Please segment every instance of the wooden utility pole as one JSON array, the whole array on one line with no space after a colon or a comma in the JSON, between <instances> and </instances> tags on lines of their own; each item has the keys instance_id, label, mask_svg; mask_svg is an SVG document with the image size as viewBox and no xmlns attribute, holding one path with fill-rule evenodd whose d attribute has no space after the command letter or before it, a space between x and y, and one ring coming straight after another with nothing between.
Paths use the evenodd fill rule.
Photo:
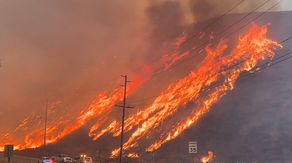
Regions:
<instances>
[{"instance_id":1,"label":"wooden utility pole","mask_svg":"<svg viewBox=\"0 0 292 163\"><path fill-rule=\"evenodd\" d=\"M127 83L131 81L128 81L127 79L127 75L123 75L121 76L125 78L125 82L124 85L120 85L124 87L124 96L123 103L122 107L121 105L114 105L117 107L121 107L123 108L122 115L122 119L121 134L120 155L120 163L122 163L123 151L123 142L124 128L124 124L125 112L126 108L135 108L131 106L126 106L126 95L127 87Z\"/></svg>"},{"instance_id":2,"label":"wooden utility pole","mask_svg":"<svg viewBox=\"0 0 292 163\"><path fill-rule=\"evenodd\" d=\"M47 119L48 105L48 98L47 100L45 112L45 116L44 129L44 152L46 152L46 146L47 142L46 144L47 137L46 139L47 135Z\"/></svg>"}]
</instances>

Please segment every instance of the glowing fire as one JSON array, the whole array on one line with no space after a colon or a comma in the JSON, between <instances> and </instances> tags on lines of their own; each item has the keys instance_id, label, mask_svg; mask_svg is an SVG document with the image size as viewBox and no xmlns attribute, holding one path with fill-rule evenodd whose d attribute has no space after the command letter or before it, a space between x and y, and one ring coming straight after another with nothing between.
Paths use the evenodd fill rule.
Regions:
<instances>
[{"instance_id":1,"label":"glowing fire","mask_svg":"<svg viewBox=\"0 0 292 163\"><path fill-rule=\"evenodd\" d=\"M104 118L99 119L95 125L93 125L88 135L98 137L98 135L92 133L97 129L100 128L100 124L107 122L107 115L110 111L111 108L115 105L117 101L121 101L123 97L123 88L117 88L112 93L104 92L100 93L87 109L81 112L73 123L64 120L63 116L57 121L53 121L51 125L48 128L47 135L48 133L47 142L50 143L55 142L65 136L71 133L82 126L91 119L102 115ZM186 33L182 32L184 33L173 42L169 42L165 43L163 51L174 48L171 53L167 53L162 56L162 60L154 64L153 63L151 68L149 65L145 65L142 71L132 79L134 82L129 83L127 89L127 95L131 95L136 89L151 77L144 78L149 74L154 73L154 70L162 64L166 63L164 68L166 69L173 64L178 60L183 57L189 54L188 52L183 52L183 55L180 55L179 50L180 45L185 41L186 37ZM38 115L34 114L30 117L27 117L14 131L26 130L30 130L31 132L25 136L24 141L19 143L14 143L19 149L32 148L40 146L43 144L43 135L38 133L43 133L43 119ZM27 128L26 125L33 122L37 124L34 128ZM50 117L55 111L49 109ZM108 125L110 129L112 125L113 122ZM7 143L7 141L2 141L3 144ZM106 133L107 129L102 132ZM58 103L53 105L56 105L60 103L60 100Z\"/></svg>"},{"instance_id":2,"label":"glowing fire","mask_svg":"<svg viewBox=\"0 0 292 163\"><path fill-rule=\"evenodd\" d=\"M201 158L201 161L204 163L208 162L209 161L213 158L213 152L212 151L208 151L208 156L205 156Z\"/></svg>"},{"instance_id":3,"label":"glowing fire","mask_svg":"<svg viewBox=\"0 0 292 163\"><path fill-rule=\"evenodd\" d=\"M207 55L198 68L198 69L192 72L186 77L172 84L156 98L150 106L127 119L125 127L127 131L135 125L137 125L141 122L144 122L134 132L124 145L124 149L127 150L137 144L137 141L143 137L153 129L157 127L169 116L177 111L178 108L191 101L195 102L197 107L193 109L190 114L186 119L182 120L175 124L171 130L162 132L159 140L150 145L147 151L152 151L158 148L166 142L178 136L181 132L187 128L202 116L202 114L208 111L211 105L217 101L221 97L226 94L226 91L233 89L233 86L240 73L244 71L249 71L254 68L259 60L263 60L267 57L271 59L274 57L274 52L271 50L283 47L275 41L265 37L267 30L266 26L259 28L255 24L244 37L240 37L236 46L229 55L222 55L223 51L227 48L226 41L222 40L215 49L211 49L208 45L206 48ZM204 90L209 94L205 97L200 93L207 87L220 79L224 79L221 85L209 90ZM112 152L113 156L120 151L117 149ZM226 68L236 64L238 64L230 69Z\"/></svg>"},{"instance_id":4,"label":"glowing fire","mask_svg":"<svg viewBox=\"0 0 292 163\"><path fill-rule=\"evenodd\" d=\"M249 71L257 65L258 61L268 58L272 59L275 56L273 50L283 47L275 41L271 39L266 38L267 29L266 25L260 28L255 24L247 34L239 38L237 44L230 54L223 53L227 48L226 40L222 40L216 47L207 46L205 49L207 55L197 68L186 77L170 84L149 106L128 117L125 121L125 132L129 132L137 125L137 129L133 131L129 139L124 143L124 151L137 146L139 141L145 137L149 137L153 130L159 128L166 119L176 112L183 106L190 102L194 102L196 106L193 110L189 111L186 117L180 119L176 119L169 124L173 127L159 131L160 136L158 140L149 143L146 151L152 151L157 149L164 143L177 137L180 133L193 124L205 113L209 110L210 106L215 103L218 99L225 95L227 90L232 90L235 82L242 71ZM119 88L110 93L106 92L100 93L87 109L81 112L73 122L65 121L62 116L57 120L53 121L47 130L48 135L47 142L51 143L56 141L79 128L91 119L95 117L99 117L97 122L91 128L89 135L96 139L106 133L110 132L115 136L119 136L121 132L121 125L119 121L115 119L109 119L108 115L112 107L123 98L123 88ZM132 79L134 82L129 83L127 95L131 95L141 85L148 80L150 76L144 79L145 75L153 73L162 63L165 71L178 60L189 54L189 51L179 53L179 48L186 37L186 33L182 33L184 34L171 44L176 48L172 52L163 56L161 61L151 66L146 65L141 73ZM14 132L29 130L31 132L26 135L23 142L14 143L16 149L32 148L41 146L43 142L43 125L42 117L35 113L30 117L24 119ZM118 155L120 149L116 149L111 152L113 158ZM222 80L222 84L215 87L211 87L214 83ZM6 140L1 142L4 143L12 142L7 133ZM30 128L27 124L32 122L36 124L35 128ZM139 156L130 152L129 157ZM51 115L55 111L50 111Z\"/></svg>"},{"instance_id":5,"label":"glowing fire","mask_svg":"<svg viewBox=\"0 0 292 163\"><path fill-rule=\"evenodd\" d=\"M138 154L134 153L130 153L126 156L128 157L137 158L139 157Z\"/></svg>"}]
</instances>

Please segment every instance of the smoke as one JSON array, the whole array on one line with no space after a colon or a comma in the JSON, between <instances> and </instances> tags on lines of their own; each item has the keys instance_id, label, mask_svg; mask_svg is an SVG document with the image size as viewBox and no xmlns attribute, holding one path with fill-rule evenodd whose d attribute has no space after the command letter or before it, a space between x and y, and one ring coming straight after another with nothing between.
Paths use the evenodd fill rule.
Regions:
<instances>
[{"instance_id":1,"label":"smoke","mask_svg":"<svg viewBox=\"0 0 292 163\"><path fill-rule=\"evenodd\" d=\"M162 3L156 3L152 2L148 8L146 10L146 15L148 16L149 22L149 28L152 30L151 35L155 40L155 44L157 44L161 47L163 43L163 42L175 39L176 38L180 35L183 28L182 24L184 19L183 15L183 11L179 3L179 2L166 1Z\"/></svg>"},{"instance_id":2,"label":"smoke","mask_svg":"<svg viewBox=\"0 0 292 163\"><path fill-rule=\"evenodd\" d=\"M105 1L101 0L83 2L75 1L66 2L60 1L41 1L33 0L29 2L18 2L13 1L2 2L0 8L0 56L2 63L0 70L0 103L1 109L0 120L0 127L3 132L16 127L27 116L31 115L34 110L43 117L47 98L50 103L60 100L61 104L56 107L57 113L56 117L49 117L49 121L58 120L59 116L67 116L73 119L80 110L85 108L99 92L120 85L113 80L128 71L145 64L150 59L156 58L156 54L161 54L161 46L168 41L172 41L182 33L185 15L184 8L179 3L162 0L158 2L139 1L127 1L119 2L112 0ZM13 116L13 121L5 122Z\"/></svg>"},{"instance_id":3,"label":"smoke","mask_svg":"<svg viewBox=\"0 0 292 163\"><path fill-rule=\"evenodd\" d=\"M160 53L165 42L173 40L183 32L186 24L204 20L219 15L235 5L238 1L221 1L181 0L170 1L164 0L147 2L147 0L131 1L133 0L121 1L108 0L82 1L73 0L69 2L53 0L49 1L40 1L36 0L26 1L1 1L0 10L0 57L1 61L0 76L0 128L3 132L10 128L15 128L25 116L29 116L34 110L43 115L47 97L51 102L61 99L61 105L57 106L58 115L69 114L72 118L75 113L86 107L99 91L118 86L118 83L107 84L122 74L157 57ZM263 2L258 2L247 1L244 6L233 12L249 11L250 7ZM57 117L48 117L52 120Z\"/></svg>"},{"instance_id":4,"label":"smoke","mask_svg":"<svg viewBox=\"0 0 292 163\"><path fill-rule=\"evenodd\" d=\"M198 141L198 154L193 157L199 158L205 155L210 150L214 152L215 157L212 162L284 162L288 162L292 159L289 153L291 150L291 127L290 123L291 111L291 86L288 84L291 79L291 74L289 67L291 60L289 60L264 70L258 74L252 75L236 82L234 90L228 92L226 96L221 99L213 105L207 114L189 129L185 130L178 138L162 146L155 154L157 155L156 160L171 160L168 154L173 152L172 159L183 157L183 161L189 161L190 157L187 150L188 141ZM291 21L287 21L291 17L291 12L284 12L282 13L266 13L258 22L264 23L271 22L272 24L269 28L269 37L281 41L292 35L290 30L284 30L291 26ZM275 53L277 58L291 51L290 45L292 42L288 41L283 44L284 49ZM242 16L238 15L237 20Z\"/></svg>"},{"instance_id":5,"label":"smoke","mask_svg":"<svg viewBox=\"0 0 292 163\"><path fill-rule=\"evenodd\" d=\"M215 17L220 16L229 10L238 3L243 0L222 0L218 1L214 0L188 0L191 11L193 22L198 22L203 21L207 19ZM247 0L232 10L230 13L246 13L250 12L259 6L263 3L267 1L268 0L261 0L255 1ZM270 10L273 11L284 11L291 10L292 8L292 3L288 1L284 1L272 9ZM276 4L280 0L271 0L262 7L257 10L257 12L263 12L269 9L272 5Z\"/></svg>"},{"instance_id":6,"label":"smoke","mask_svg":"<svg viewBox=\"0 0 292 163\"><path fill-rule=\"evenodd\" d=\"M161 55L161 49L172 49L169 47L165 47L165 43L172 41L180 35L183 31L187 31L189 30L187 25L194 23L196 24L203 21L213 18L221 16L243 0L220 0L222 1L210 0L158 0L156 1L150 1L149 6L145 10L146 23L147 39L151 45L147 55L145 55L145 61L147 62L157 58L158 55ZM267 0L262 0L254 1L246 0L228 13L247 13L252 11L258 7ZM287 4L292 10L292 6L291 2L286 2L278 5L270 11L280 11L288 9ZM277 0L271 0L263 6L258 9L257 12L262 12L268 10L270 7L278 2ZM217 23L226 23L230 24L229 20L223 19L225 20ZM219 26L221 24L216 24Z\"/></svg>"},{"instance_id":7,"label":"smoke","mask_svg":"<svg viewBox=\"0 0 292 163\"><path fill-rule=\"evenodd\" d=\"M184 12L181 7L179 1L158 0L160 1L149 1L145 7L143 11L145 18L145 25L144 23L145 32L141 34L144 35L145 40L149 43L148 46L147 51L143 52L139 51L130 58L129 59L129 63L132 63L132 60L139 60L139 63L147 63L153 60L170 50L174 46L169 46L171 42L175 41L176 38L179 37L183 30ZM135 64L137 65L132 65L132 70L139 65Z\"/></svg>"},{"instance_id":8,"label":"smoke","mask_svg":"<svg viewBox=\"0 0 292 163\"><path fill-rule=\"evenodd\" d=\"M0 10L0 57L2 61L0 71L0 83L1 129L5 128L14 128L26 115L28 116L35 110L39 111L42 115L46 102L47 97L51 103L61 97L62 105L58 107L59 114L63 114L63 111L70 108L69 114L74 114L87 105L100 90L105 90L109 87L102 87L124 72L128 71L127 62L128 57L134 54L138 48L142 53L148 46L144 39L145 27L144 10L145 2L127 1L129 2L107 1L100 0L83 2L75 1L66 2L62 1L40 1L34 0L27 2L9 1L5 2L1 2ZM5 122L12 116L14 120L8 124ZM50 119L55 119L55 117L50 117ZM115 82L113 86L117 86Z\"/></svg>"}]
</instances>

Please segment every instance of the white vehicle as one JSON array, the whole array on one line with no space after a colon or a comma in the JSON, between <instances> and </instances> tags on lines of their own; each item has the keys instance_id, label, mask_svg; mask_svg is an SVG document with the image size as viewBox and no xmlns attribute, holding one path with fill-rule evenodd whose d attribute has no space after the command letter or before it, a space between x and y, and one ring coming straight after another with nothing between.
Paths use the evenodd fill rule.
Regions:
<instances>
[{"instance_id":1,"label":"white vehicle","mask_svg":"<svg viewBox=\"0 0 292 163\"><path fill-rule=\"evenodd\" d=\"M91 157L79 157L76 159L76 163L93 163L93 161Z\"/></svg>"},{"instance_id":2,"label":"white vehicle","mask_svg":"<svg viewBox=\"0 0 292 163\"><path fill-rule=\"evenodd\" d=\"M42 157L42 163L52 163L52 161L50 157Z\"/></svg>"},{"instance_id":3,"label":"white vehicle","mask_svg":"<svg viewBox=\"0 0 292 163\"><path fill-rule=\"evenodd\" d=\"M56 163L72 163L73 161L71 157L70 157L66 154L58 154L57 157L55 156L52 157L55 159Z\"/></svg>"},{"instance_id":4,"label":"white vehicle","mask_svg":"<svg viewBox=\"0 0 292 163\"><path fill-rule=\"evenodd\" d=\"M62 161L62 163L72 163L73 161L74 160L70 157L64 157Z\"/></svg>"}]
</instances>

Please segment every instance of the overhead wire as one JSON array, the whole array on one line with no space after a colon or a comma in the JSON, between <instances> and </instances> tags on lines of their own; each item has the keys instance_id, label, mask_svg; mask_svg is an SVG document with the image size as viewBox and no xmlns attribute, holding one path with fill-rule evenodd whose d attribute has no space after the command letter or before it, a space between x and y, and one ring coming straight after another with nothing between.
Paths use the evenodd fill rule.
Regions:
<instances>
[{"instance_id":1,"label":"overhead wire","mask_svg":"<svg viewBox=\"0 0 292 163\"><path fill-rule=\"evenodd\" d=\"M187 39L180 44L182 45L190 41L204 31L216 23L232 11L237 7L242 4L245 0L241 0L241 1L227 11L222 15L217 18L212 22L206 26L198 32ZM161 59L166 55L169 54L175 50L175 48L173 48L173 49L167 52L161 56L145 64L148 65L149 65ZM140 70L144 68L144 66L142 66L138 68L127 73L130 74L131 74ZM110 82L105 84L104 84L100 86L97 86L99 87L95 89L99 89L105 87L109 85L114 82ZM120 77L117 78L111 80L115 81L118 81Z\"/></svg>"},{"instance_id":2,"label":"overhead wire","mask_svg":"<svg viewBox=\"0 0 292 163\"><path fill-rule=\"evenodd\" d=\"M206 26L198 32L190 37L186 40L181 43L181 45L182 45L190 41L197 36L202 32L204 31L216 23L221 19L224 17L237 7L245 1L246 0L241 0L241 1L227 11L222 15ZM108 82L104 84L100 85L97 87L92 90L98 90L102 88L106 87L112 84L116 81L118 81L120 77L116 77L118 78L112 79L112 82ZM148 65L153 63L164 57L165 55L170 53L174 51L176 49L173 49L159 57L152 61L146 64ZM144 66L141 67L135 70L130 72L131 73L135 72L143 68ZM116 87L115 89L117 89Z\"/></svg>"},{"instance_id":3,"label":"overhead wire","mask_svg":"<svg viewBox=\"0 0 292 163\"><path fill-rule=\"evenodd\" d=\"M194 35L193 35L189 38L187 40L183 41L181 45L186 43L188 42L201 33L216 23L241 4L246 0L242 0L219 17L205 27ZM268 0L266 1L256 8L251 12L244 16L240 19L238 20L230 26L225 29L215 36L214 37L214 38L217 37L237 24L253 13L266 4L271 0ZM250 23L258 18L283 1L284 0L281 0L281 1L277 3L270 8L266 11L258 16L254 19L250 21L245 25L231 34L224 38L225 39L229 37L246 26ZM134 80L131 81L133 82L137 80L140 80L148 76L152 77L162 73L166 71L160 71L162 72L156 73L156 72L161 70L165 68L163 67L162 67L155 72L141 77L141 78ZM203 52L198 52L200 53L193 56L187 60L180 62L177 64L175 64L167 69L169 70L174 68L192 59L202 53ZM98 87L96 90L102 88L103 88L115 82L109 82ZM206 42L202 44L198 47L194 49L191 50L190 53L194 52L196 50L200 47L210 42L211 41L206 41ZM160 59L166 55L162 55L149 63L147 63L148 65L155 62ZM132 71L133 72L134 72L144 67L144 66ZM116 80L114 81L119 81L119 77L118 77L114 79ZM166 54L170 53L175 50L173 49L167 53Z\"/></svg>"},{"instance_id":4,"label":"overhead wire","mask_svg":"<svg viewBox=\"0 0 292 163\"><path fill-rule=\"evenodd\" d=\"M190 37L186 40L181 43L181 45L182 45L190 41L204 31L216 23L228 14L237 7L242 4L245 0L241 0L241 1L227 11L223 14L217 18L212 22L206 26L198 32ZM152 77L174 68L186 62L181 62L183 63L175 64L167 69L167 70L159 72L159 71L164 69L164 67L162 67L157 70L153 73L148 74L143 76L138 79L134 80L132 80L132 82L136 81L141 80L149 76ZM223 33L234 26L235 25L240 22L247 17L266 4L271 0L268 0L266 1L251 12L246 15L240 19L232 25L218 34L217 36L214 36L214 38ZM147 65L149 65L157 61L165 56L165 54L168 54L174 51L175 49L174 47L173 49L169 51L163 55L153 60L146 64ZM102 85L95 89L95 90L106 87L107 86L115 82L109 82L107 83ZM200 47L208 43L210 41L208 41L202 44L198 47L190 51L189 53L191 53L196 50ZM143 66L140 67L128 73L133 73L145 67ZM118 81L120 77L116 77L118 78L113 79L114 81ZM276 6L277 4L272 7L272 8ZM284 0L281 0L279 3ZM269 11L271 8L268 10ZM191 59L194 57L190 58ZM253 19L252 21L254 21Z\"/></svg>"},{"instance_id":5,"label":"overhead wire","mask_svg":"<svg viewBox=\"0 0 292 163\"><path fill-rule=\"evenodd\" d=\"M224 14L217 18L216 19L201 30L187 39L180 44L182 45L190 41L197 36L202 32L204 31L216 23L228 14L237 7L242 4L245 0L241 0L241 1L224 13ZM100 85L96 88L94 88L94 90L98 90L105 87L109 86L109 85L114 83L114 81L118 81L120 77L116 77L118 78L112 79L113 80L112 82L108 82L104 84ZM237 23L244 19L245 18L249 15L251 14L259 8L266 4L266 3L270 1L271 0L267 0L253 11L245 16L239 20L238 19ZM141 77L141 78L134 80L135 81L143 79L148 76L155 76L163 72L165 72L164 71L157 73L156 74L157 70L156 72L149 74L146 75ZM148 63L146 64L148 65L153 63L162 58L166 55L163 55L155 59ZM177 64L176 64L169 68L168 70L173 68L176 67L184 62L181 63ZM131 73L135 72L143 68L145 66L143 66L139 68L130 72ZM173 49L166 53L167 55L176 49ZM190 51L190 53L196 50L197 48ZM158 71L163 69L165 67L158 69ZM224 31L226 31L232 27L229 27L229 28ZM235 25L234 23L233 27Z\"/></svg>"},{"instance_id":6,"label":"overhead wire","mask_svg":"<svg viewBox=\"0 0 292 163\"><path fill-rule=\"evenodd\" d=\"M226 39L233 35L254 21L259 18L266 13L279 4L284 0L281 0L269 8L264 12L260 14L251 20L249 21L238 29L233 32L225 37L225 38L222 39ZM216 35L214 38L217 37L223 33L227 31L234 26L249 16L263 6L269 2L271 0L268 0L263 3L234 23ZM196 36L201 32L208 28L214 24L225 16L235 8L241 4L244 0L241 1L230 9L229 10L214 21L208 25L199 32L192 36L188 39L181 44L188 42L189 41ZM180 65L189 61L197 56L203 52L204 51L202 51L188 59L173 65L167 69L169 70L179 66ZM165 69L163 67L150 74L145 75L136 80L132 80L132 82L143 79L144 78L148 76L152 77L162 73L166 71L162 71L158 73L155 72ZM200 45L194 49L193 49L188 53L191 53L203 46L211 42L212 40L211 41L207 41ZM211 46L214 46L220 43L220 41L217 42ZM152 99L158 96L154 96L152 97L148 97ZM153 60L154 63L157 60ZM173 50L169 52L169 53L173 51Z\"/></svg>"},{"instance_id":7,"label":"overhead wire","mask_svg":"<svg viewBox=\"0 0 292 163\"><path fill-rule=\"evenodd\" d=\"M255 74L255 72L259 72L270 67L272 67L272 66L287 60L291 58L292 56L292 55L288 57L277 62L267 62L263 64L253 68L252 70L244 72L244 74L243 74L239 77L237 78L239 79ZM212 89L218 87L216 86L221 85L225 82L219 82L221 83L217 82L219 83L215 83L212 85L210 85L210 88L204 88L203 91L206 90ZM291 52L287 53L282 56L275 59L272 61L276 61L291 54L292 54L292 50ZM233 81L236 80L238 79L233 79Z\"/></svg>"},{"instance_id":8,"label":"overhead wire","mask_svg":"<svg viewBox=\"0 0 292 163\"><path fill-rule=\"evenodd\" d=\"M275 61L281 58L286 57L288 58L285 58L276 62L267 62L264 64L257 67L257 68L262 67L264 67L261 69L257 69L259 70L252 71L252 73L247 73L251 71L244 72L246 73L242 75L236 79L232 79L234 82L235 80L237 81L244 78L249 76L252 75L257 74L254 72L259 72L263 70L271 67L278 64L283 62L287 60L292 58L292 52L292 51L288 53L287 53L284 55L274 60ZM222 82L223 81L216 83L215 83L211 85L201 89L198 93L201 93L209 90L214 89L222 85L223 83L224 85L224 81ZM149 102L146 103L141 105L135 105L135 107L140 106L145 106L149 105ZM147 99L143 99L139 101L135 101L138 102L143 101L151 99L151 98ZM267 66L265 67L262 66ZM290 54L291 56L289 56Z\"/></svg>"},{"instance_id":9,"label":"overhead wire","mask_svg":"<svg viewBox=\"0 0 292 163\"><path fill-rule=\"evenodd\" d=\"M277 58L272 60L271 62L267 62L261 65L259 65L255 67L249 71L247 72L243 72L245 73L252 74L254 73L247 73L250 72L259 72L256 69L261 67L262 66L266 65L272 62L273 64L273 62L278 60L292 53L292 52L289 52ZM235 67L239 65L245 61L246 60L242 60L237 63L234 63L236 64L230 66L225 69L222 70L215 74L213 74L213 76L216 75L223 73L223 72ZM163 94L158 94L160 95L153 96L138 100L127 102L131 104L129 105L133 105L133 103L135 103L148 100L158 97ZM221 82L214 83L201 89L202 90L206 90L215 86L219 84L224 83L224 82L225 81ZM291 39L292 39L292 36L289 37L278 43L280 43L281 44ZM269 66L268 66L269 68L272 64ZM237 78L239 79L242 77ZM202 91L198 92L201 93L201 92Z\"/></svg>"},{"instance_id":10,"label":"overhead wire","mask_svg":"<svg viewBox=\"0 0 292 163\"><path fill-rule=\"evenodd\" d=\"M156 72L148 74L143 76L138 79L134 80L135 81L141 80L147 77L152 78L150 77L156 76L162 73L170 70L177 67L182 64L187 62L203 53L203 51L200 51L200 52L183 61L173 65L174 66L170 66L167 70L163 71L164 67L160 68L161 69L156 70ZM284 0L281 0L275 4L267 10L264 12L260 14L253 19L251 20L247 23L224 38L222 39L226 39L228 38L242 29L254 21L259 18L266 13L279 4ZM240 22L247 17L256 11L263 6L268 2L271 0L268 0L266 1L251 12L246 15L234 23L233 24L222 31L215 36L214 37L214 38L217 37L226 31L231 28L235 25ZM206 45L212 41L207 41L197 47L189 51L189 53L191 53L197 50L201 47L205 45ZM220 41L218 41L218 42L212 45L211 47L216 45L220 43Z\"/></svg>"},{"instance_id":11,"label":"overhead wire","mask_svg":"<svg viewBox=\"0 0 292 163\"><path fill-rule=\"evenodd\" d=\"M198 32L187 39L180 44L181 45L182 45L188 42L201 33L213 25L221 19L228 14L237 7L245 1L246 0L241 0L241 1L227 11L222 15L209 24ZM161 59L165 56L165 54L169 54L174 51L175 51L175 48L171 49L173 50L168 51L168 52L161 56L145 64L147 65L151 64ZM142 66L138 68L128 73L132 73L135 72L144 68L144 66Z\"/></svg>"},{"instance_id":12,"label":"overhead wire","mask_svg":"<svg viewBox=\"0 0 292 163\"><path fill-rule=\"evenodd\" d=\"M257 19L266 13L279 4L284 0L281 0L269 8L264 12L260 14L253 19L248 22L242 26L238 29L233 32L224 38L222 39L226 39L228 38L245 27L249 24ZM232 24L232 25L236 25L235 24L241 21L249 15L251 14L267 3L270 0L265 1L263 4L262 4L256 8L251 12L242 18L238 21ZM168 69L174 68L190 60L191 59L192 59L197 56L201 53L203 52L199 52L199 54L194 55L194 56L187 60L181 62L177 64L172 67L171 67ZM281 43L285 42L286 41L291 39L292 37L292 36L280 42ZM221 34L225 31L229 29L230 26L228 27L224 30L220 32ZM217 43L212 45L211 47L219 44L220 42L219 40ZM194 49L189 52L191 53L195 51L196 50ZM157 97L158 96L154 96L152 97L148 97L152 99L153 98ZM206 42L200 45L203 45L209 42L208 40L207 42ZM144 77L142 77L136 80L140 80ZM158 74L154 74L152 76L156 75ZM146 76L145 74L144 78Z\"/></svg>"},{"instance_id":13,"label":"overhead wire","mask_svg":"<svg viewBox=\"0 0 292 163\"><path fill-rule=\"evenodd\" d=\"M244 1L246 0L242 0L242 1L233 7L221 16L218 18L213 22L207 26L202 30L196 34L192 36L182 43L183 44L184 44L189 41L193 39L195 37L202 31L203 31L211 26L217 22L225 16L235 8L240 5L243 1ZM162 58L164 56L161 56L154 60L147 64L150 64L155 62ZM113 83L114 82L110 82L105 84L98 87L100 88L108 86L108 85ZM186 62L181 62L183 63L180 63L169 68L170 69L172 69ZM144 67L144 66L131 72L130 73L136 72L137 71ZM259 8L265 4L269 1L271 0L267 0L267 1L255 10L255 11ZM119 77L118 77L114 80L119 80ZM156 74L152 74L151 77L152 77ZM242 20L245 19L247 16L242 19ZM169 52L169 53L173 51L174 49ZM231 28L231 27L226 30L226 31ZM192 52L196 50L192 50L191 52ZM283 0L279 2L279 3L283 1ZM241 20L237 21L240 22ZM269 8L268 12L270 10ZM266 10L265 14L267 12ZM250 12L249 16L251 14Z\"/></svg>"}]
</instances>

